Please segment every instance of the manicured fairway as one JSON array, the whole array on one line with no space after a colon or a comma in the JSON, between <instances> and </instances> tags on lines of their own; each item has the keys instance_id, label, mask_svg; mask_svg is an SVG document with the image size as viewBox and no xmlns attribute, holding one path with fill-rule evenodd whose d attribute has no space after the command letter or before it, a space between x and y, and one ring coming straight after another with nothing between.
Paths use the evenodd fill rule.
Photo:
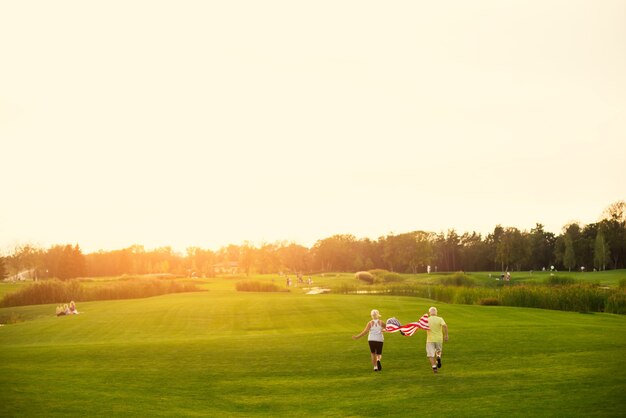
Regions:
<instances>
[{"instance_id":1,"label":"manicured fairway","mask_svg":"<svg viewBox=\"0 0 626 418\"><path fill-rule=\"evenodd\" d=\"M54 318L54 305L0 309L14 311L26 321L0 327L0 416L219 416L236 417L259 416L528 416L624 416L626 401L626 317L606 314L585 314L530 309L436 304L449 326L451 340L444 347L444 364L438 375L431 373L424 351L425 332L419 331L413 338L387 333L381 374L370 370L366 338L355 341L349 337L364 328L370 309L378 307L384 318L396 316L403 322L415 321L435 302L417 298L364 295L308 295L293 293L236 293L233 286L218 282L207 286L208 292L171 295L138 300L79 303L80 316Z\"/></svg>"}]
</instances>

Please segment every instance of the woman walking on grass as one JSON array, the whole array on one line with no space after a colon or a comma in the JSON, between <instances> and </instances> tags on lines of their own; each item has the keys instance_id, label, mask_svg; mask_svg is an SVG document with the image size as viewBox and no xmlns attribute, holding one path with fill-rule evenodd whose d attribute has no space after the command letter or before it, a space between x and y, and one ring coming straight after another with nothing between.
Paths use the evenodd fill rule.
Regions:
<instances>
[{"instance_id":1,"label":"woman walking on grass","mask_svg":"<svg viewBox=\"0 0 626 418\"><path fill-rule=\"evenodd\" d=\"M385 327L383 323L380 319L380 314L378 310L374 309L371 312L372 320L367 323L365 329L357 335L352 336L353 339L357 339L369 332L368 337L368 341L370 349L373 368L375 372L382 370L381 362L384 337L382 333L385 331Z\"/></svg>"}]
</instances>

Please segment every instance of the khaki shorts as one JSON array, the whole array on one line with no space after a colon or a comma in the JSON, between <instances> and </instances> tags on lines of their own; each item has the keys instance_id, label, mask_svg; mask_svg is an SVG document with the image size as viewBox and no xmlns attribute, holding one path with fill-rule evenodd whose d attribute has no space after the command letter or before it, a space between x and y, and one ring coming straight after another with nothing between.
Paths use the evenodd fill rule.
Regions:
<instances>
[{"instance_id":1,"label":"khaki shorts","mask_svg":"<svg viewBox=\"0 0 626 418\"><path fill-rule=\"evenodd\" d=\"M442 346L443 344L439 342L427 342L426 345L426 349L427 357L435 357L437 353L441 355L442 350Z\"/></svg>"}]
</instances>

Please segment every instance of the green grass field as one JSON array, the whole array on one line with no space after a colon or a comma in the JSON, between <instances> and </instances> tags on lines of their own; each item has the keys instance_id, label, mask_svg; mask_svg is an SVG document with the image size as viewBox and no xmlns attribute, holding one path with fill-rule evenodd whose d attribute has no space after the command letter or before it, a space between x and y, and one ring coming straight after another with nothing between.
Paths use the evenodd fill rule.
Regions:
<instances>
[{"instance_id":1,"label":"green grass field","mask_svg":"<svg viewBox=\"0 0 626 418\"><path fill-rule=\"evenodd\" d=\"M203 281L207 292L169 295L134 300L79 303L80 316L54 317L54 304L0 309L0 315L13 312L23 321L0 327L0 417L59 416L330 416L345 417L388 416L481 416L575 416L620 417L626 410L626 316L606 314L586 314L518 308L436 304L450 328L450 340L444 347L443 368L434 376L424 353L425 332L419 330L413 338L387 333L381 374L371 371L366 337L354 342L350 336L362 330L373 307L380 310L384 318L395 316L403 322L416 321L434 302L419 298L367 295L305 295L300 289L287 293L263 293L235 292L234 280L214 279Z\"/></svg>"}]
</instances>

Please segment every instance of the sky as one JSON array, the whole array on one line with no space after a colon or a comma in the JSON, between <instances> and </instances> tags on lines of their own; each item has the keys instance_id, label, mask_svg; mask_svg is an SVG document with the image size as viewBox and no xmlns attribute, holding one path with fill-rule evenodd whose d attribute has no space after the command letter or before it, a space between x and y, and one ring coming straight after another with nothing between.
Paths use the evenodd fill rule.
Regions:
<instances>
[{"instance_id":1,"label":"sky","mask_svg":"<svg viewBox=\"0 0 626 418\"><path fill-rule=\"evenodd\" d=\"M336 234L350 234L361 240L419 230L491 233L497 224L529 231L537 222L557 235L568 222L595 223L609 204L626 199L626 8L624 0L503 0L397 1L204 1L110 0L105 2L24 0L0 2L0 253L25 242L46 248L58 244L79 244L84 252L121 249L136 244L151 248L169 246L179 252L193 246L215 250L227 244L293 242L306 246Z\"/></svg>"}]
</instances>

